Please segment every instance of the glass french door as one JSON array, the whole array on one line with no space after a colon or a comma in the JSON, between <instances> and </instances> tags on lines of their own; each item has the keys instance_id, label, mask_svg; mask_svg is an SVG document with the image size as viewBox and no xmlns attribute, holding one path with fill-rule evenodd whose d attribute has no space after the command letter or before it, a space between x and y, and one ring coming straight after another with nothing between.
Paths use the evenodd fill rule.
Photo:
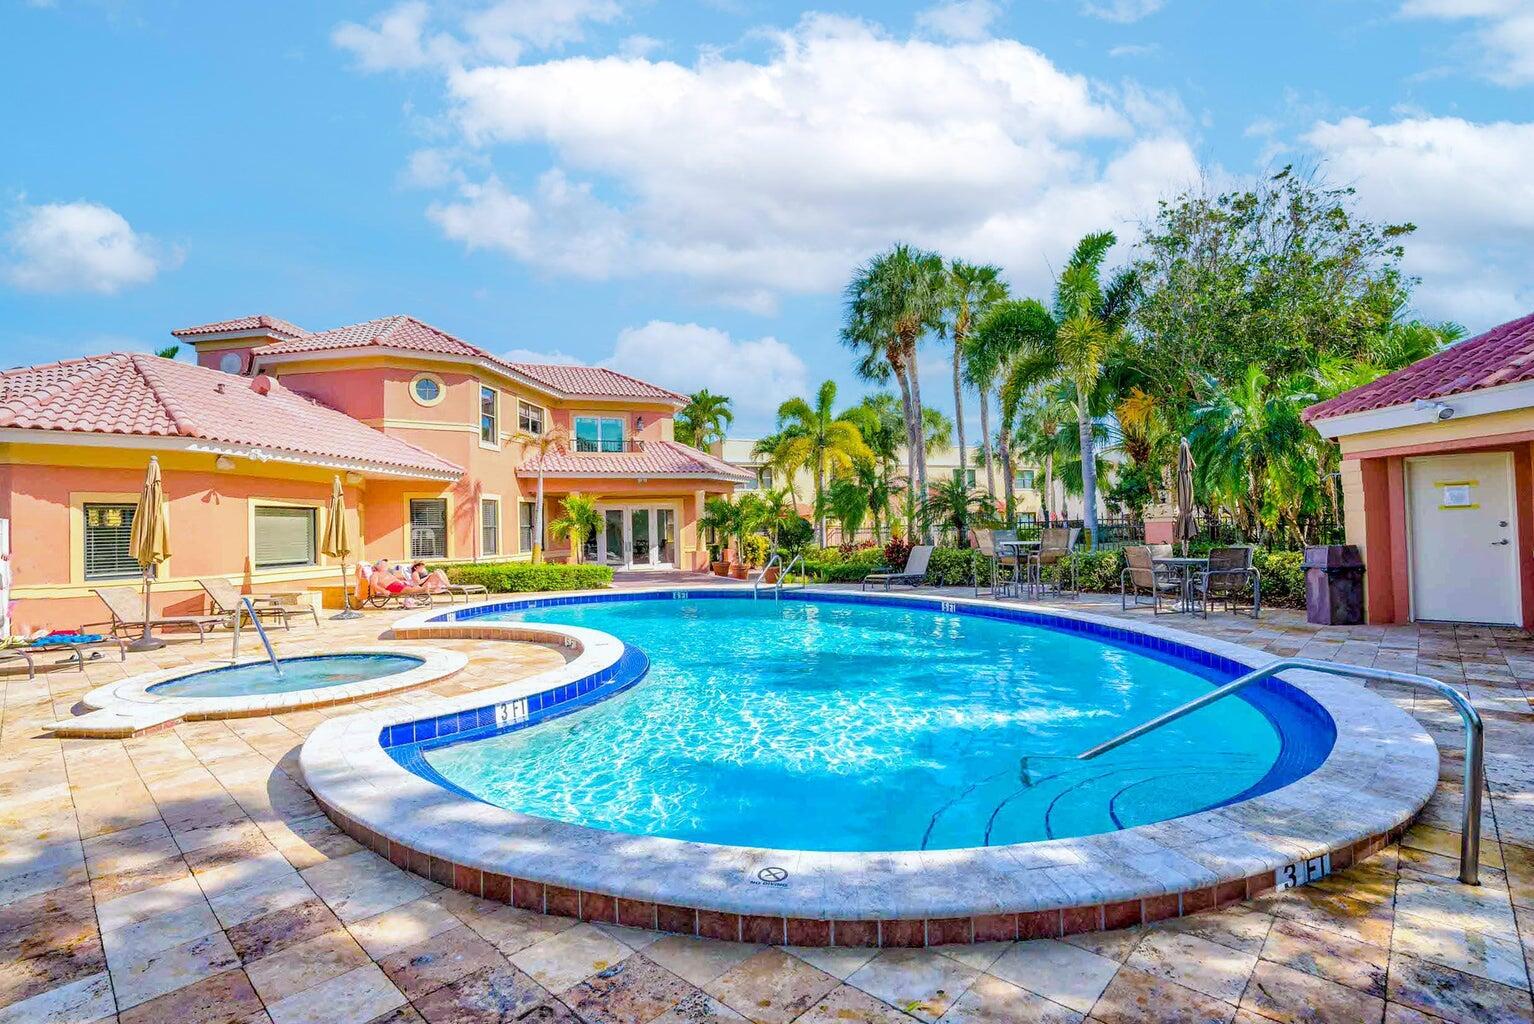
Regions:
<instances>
[{"instance_id":1,"label":"glass french door","mask_svg":"<svg viewBox=\"0 0 1534 1024\"><path fill-rule=\"evenodd\" d=\"M602 508L604 529L592 540L588 553L595 561L617 568L646 567L668 567L675 564L676 526L676 510L666 507Z\"/></svg>"}]
</instances>

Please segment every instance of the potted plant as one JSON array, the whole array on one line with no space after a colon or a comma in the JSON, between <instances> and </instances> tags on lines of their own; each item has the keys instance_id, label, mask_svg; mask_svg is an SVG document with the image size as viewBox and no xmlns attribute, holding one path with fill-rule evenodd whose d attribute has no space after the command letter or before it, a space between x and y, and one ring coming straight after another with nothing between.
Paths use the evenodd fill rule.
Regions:
<instances>
[{"instance_id":1,"label":"potted plant","mask_svg":"<svg viewBox=\"0 0 1534 1024\"><path fill-rule=\"evenodd\" d=\"M699 529L708 531L716 537L728 537L734 533L734 524L738 516L737 507L726 498L716 497L707 500L704 513L700 517L697 524ZM714 574L720 576L728 576L730 572L730 562L727 551L721 550L722 544L710 544L711 569Z\"/></svg>"}]
</instances>

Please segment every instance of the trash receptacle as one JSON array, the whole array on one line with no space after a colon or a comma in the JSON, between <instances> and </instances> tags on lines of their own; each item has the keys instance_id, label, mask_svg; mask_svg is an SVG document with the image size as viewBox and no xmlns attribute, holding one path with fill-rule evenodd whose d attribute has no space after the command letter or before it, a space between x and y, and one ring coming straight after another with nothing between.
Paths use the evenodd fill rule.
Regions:
<instances>
[{"instance_id":1,"label":"trash receptacle","mask_svg":"<svg viewBox=\"0 0 1534 1024\"><path fill-rule=\"evenodd\" d=\"M1363 563L1357 547L1353 545L1305 547L1305 556L1307 621L1314 624L1333 625L1351 625L1364 623Z\"/></svg>"}]
</instances>

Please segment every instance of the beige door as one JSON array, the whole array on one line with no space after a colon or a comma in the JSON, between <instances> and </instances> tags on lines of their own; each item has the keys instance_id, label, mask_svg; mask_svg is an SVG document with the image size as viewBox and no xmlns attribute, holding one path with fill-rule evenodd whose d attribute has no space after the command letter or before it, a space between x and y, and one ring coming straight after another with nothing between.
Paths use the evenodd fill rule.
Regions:
<instances>
[{"instance_id":1,"label":"beige door","mask_svg":"<svg viewBox=\"0 0 1534 1024\"><path fill-rule=\"evenodd\" d=\"M1506 452L1406 459L1406 478L1412 617L1418 620L1521 624L1521 609L1512 456Z\"/></svg>"}]
</instances>

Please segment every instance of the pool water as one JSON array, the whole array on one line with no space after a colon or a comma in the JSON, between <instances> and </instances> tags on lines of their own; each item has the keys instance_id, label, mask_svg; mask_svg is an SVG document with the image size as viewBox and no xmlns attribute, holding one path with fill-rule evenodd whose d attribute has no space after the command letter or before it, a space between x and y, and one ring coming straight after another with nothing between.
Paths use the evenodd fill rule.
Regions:
<instances>
[{"instance_id":1,"label":"pool water","mask_svg":"<svg viewBox=\"0 0 1534 1024\"><path fill-rule=\"evenodd\" d=\"M166 697L233 697L285 693L362 682L409 671L424 665L424 660L413 656L378 654L345 654L286 658L278 658L283 674L277 675L269 662L256 662L193 673L151 686L147 692Z\"/></svg>"},{"instance_id":2,"label":"pool water","mask_svg":"<svg viewBox=\"0 0 1534 1024\"><path fill-rule=\"evenodd\" d=\"M1241 698L1222 701L1089 763L1072 756L1229 679L1212 669L1046 627L914 607L750 598L587 603L489 614L488 619L576 625L605 631L645 651L650 673L637 687L576 713L528 728L423 749L428 766L474 797L517 811L601 829L733 845L828 851L880 851L963 848L1094 834L1191 813L1243 795L1269 776L1284 747L1270 713Z\"/></svg>"}]
</instances>

